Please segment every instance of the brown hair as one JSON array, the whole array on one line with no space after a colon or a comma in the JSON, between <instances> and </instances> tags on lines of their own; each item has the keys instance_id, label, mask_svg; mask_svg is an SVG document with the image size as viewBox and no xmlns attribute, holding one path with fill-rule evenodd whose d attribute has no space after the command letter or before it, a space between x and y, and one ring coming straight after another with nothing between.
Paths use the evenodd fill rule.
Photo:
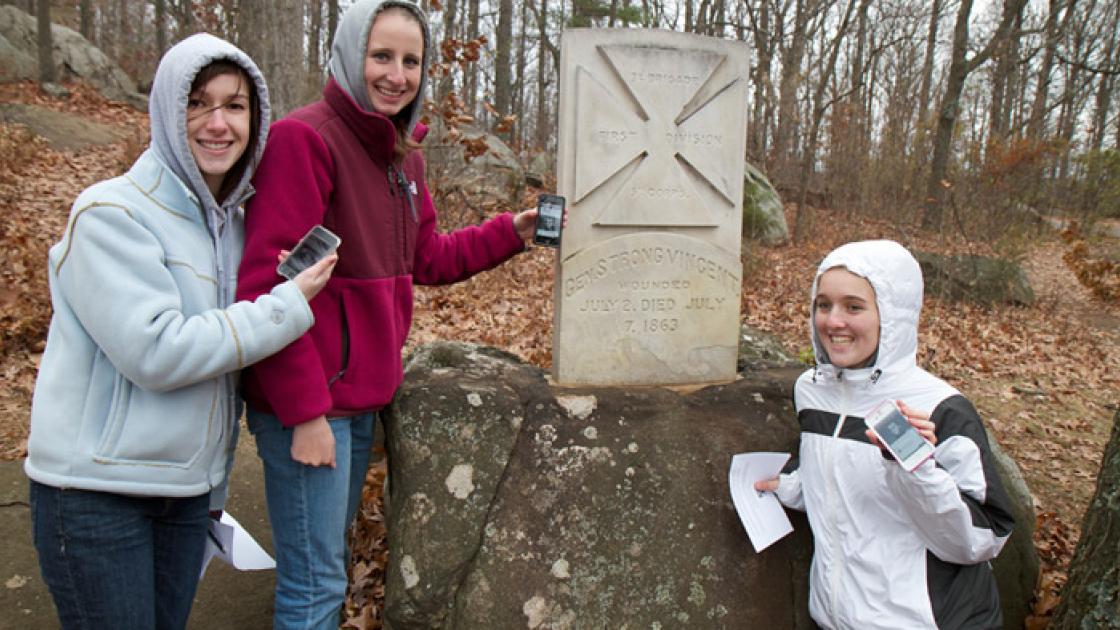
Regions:
<instances>
[{"instance_id":1,"label":"brown hair","mask_svg":"<svg viewBox=\"0 0 1120 630\"><path fill-rule=\"evenodd\" d=\"M189 94L193 94L200 90L211 80L218 76L230 74L237 75L240 81L249 85L250 130L245 150L233 166L225 175L216 197L217 203L221 204L240 182L243 175L255 158L261 122L260 117L259 96L255 85L244 68L232 60L220 59L205 66L197 73L191 84Z\"/></svg>"}]
</instances>

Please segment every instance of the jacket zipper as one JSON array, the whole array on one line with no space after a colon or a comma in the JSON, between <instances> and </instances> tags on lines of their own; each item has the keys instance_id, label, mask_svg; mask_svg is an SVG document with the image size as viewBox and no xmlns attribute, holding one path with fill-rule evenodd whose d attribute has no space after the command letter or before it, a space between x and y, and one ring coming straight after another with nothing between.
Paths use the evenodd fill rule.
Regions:
<instances>
[{"instance_id":1,"label":"jacket zipper","mask_svg":"<svg viewBox=\"0 0 1120 630\"><path fill-rule=\"evenodd\" d=\"M344 301L341 295L339 297L339 306L341 330L341 354L340 369L329 379L327 384L329 389L337 381L344 376L348 368L350 345L350 336L348 326L348 320Z\"/></svg>"},{"instance_id":2,"label":"jacket zipper","mask_svg":"<svg viewBox=\"0 0 1120 630\"><path fill-rule=\"evenodd\" d=\"M833 627L839 628L839 612L837 608L839 599L839 590L842 580L844 560L840 538L840 532L838 528L833 537L833 570L831 578L831 600L830 605ZM836 515L836 504L839 481L835 470L834 459L836 450L839 446L839 442L834 442L828 452L828 460L826 468L829 480L829 512L834 523L840 522ZM843 371L838 376L842 394L841 412L832 436L834 440L841 440L840 436L847 417L850 403L850 394L847 381L843 380Z\"/></svg>"}]
</instances>

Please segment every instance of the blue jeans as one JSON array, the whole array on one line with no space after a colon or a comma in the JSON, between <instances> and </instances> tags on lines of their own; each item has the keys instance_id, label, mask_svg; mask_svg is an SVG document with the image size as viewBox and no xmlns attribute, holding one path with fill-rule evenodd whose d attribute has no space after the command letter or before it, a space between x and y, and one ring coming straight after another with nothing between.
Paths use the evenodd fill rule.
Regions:
<instances>
[{"instance_id":1,"label":"blue jeans","mask_svg":"<svg viewBox=\"0 0 1120 630\"><path fill-rule=\"evenodd\" d=\"M209 522L209 494L186 498L139 497L72 489L61 489L30 481L30 501L34 541L42 573L56 606L63 629L146 628L185 629L199 578Z\"/></svg>"},{"instance_id":2,"label":"blue jeans","mask_svg":"<svg viewBox=\"0 0 1120 630\"><path fill-rule=\"evenodd\" d=\"M256 441L258 454L263 461L267 502L277 564L274 623L274 630L337 630L346 593L348 552L346 534L359 506L372 446L374 413L329 420L336 442L336 468L308 466L294 461L291 456L292 430L283 427L275 416L250 409L247 413L247 424Z\"/></svg>"}]
</instances>

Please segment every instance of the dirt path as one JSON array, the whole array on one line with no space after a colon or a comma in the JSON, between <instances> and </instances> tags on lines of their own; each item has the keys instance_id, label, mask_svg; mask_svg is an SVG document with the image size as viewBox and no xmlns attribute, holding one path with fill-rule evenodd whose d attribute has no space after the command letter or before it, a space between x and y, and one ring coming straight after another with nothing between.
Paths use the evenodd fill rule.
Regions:
<instances>
[{"instance_id":1,"label":"dirt path","mask_svg":"<svg viewBox=\"0 0 1120 630\"><path fill-rule=\"evenodd\" d=\"M1048 240L1034 247L1022 264L1041 308L1052 308L1058 314L1066 314L1102 332L1113 333L1120 331L1120 305L1110 305L1095 297L1080 281L1064 259L1066 246L1059 240Z\"/></svg>"}]
</instances>

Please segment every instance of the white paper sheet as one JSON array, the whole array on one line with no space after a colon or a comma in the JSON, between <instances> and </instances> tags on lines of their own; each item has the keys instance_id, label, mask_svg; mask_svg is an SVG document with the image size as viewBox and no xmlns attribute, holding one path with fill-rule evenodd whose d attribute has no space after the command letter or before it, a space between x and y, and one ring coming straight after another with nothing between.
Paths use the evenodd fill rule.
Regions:
<instances>
[{"instance_id":1,"label":"white paper sheet","mask_svg":"<svg viewBox=\"0 0 1120 630\"><path fill-rule=\"evenodd\" d=\"M776 477L790 457L788 453L753 452L734 455L729 473L729 484L734 505L755 550L760 552L794 530L781 504L772 493L756 491L754 487L755 482Z\"/></svg>"},{"instance_id":2,"label":"white paper sheet","mask_svg":"<svg viewBox=\"0 0 1120 630\"><path fill-rule=\"evenodd\" d=\"M200 578L204 574L211 559L217 557L239 570L258 570L275 568L275 561L240 524L229 512L223 512L220 521L211 520Z\"/></svg>"}]
</instances>

